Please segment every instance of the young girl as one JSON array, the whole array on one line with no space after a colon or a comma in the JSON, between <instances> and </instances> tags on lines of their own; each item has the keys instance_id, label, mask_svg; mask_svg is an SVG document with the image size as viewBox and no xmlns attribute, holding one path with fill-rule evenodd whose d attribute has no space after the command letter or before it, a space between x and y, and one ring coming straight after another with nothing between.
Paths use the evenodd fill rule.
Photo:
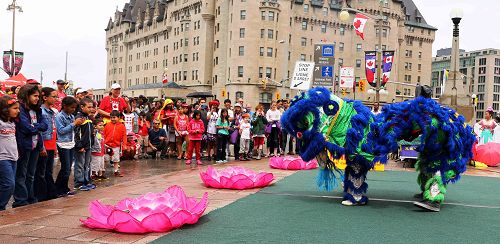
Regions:
<instances>
[{"instance_id":1,"label":"young girl","mask_svg":"<svg viewBox=\"0 0 500 244\"><path fill-rule=\"evenodd\" d=\"M221 114L220 118L217 120L216 127L218 129L217 134L217 159L216 163L227 163L226 154L226 147L228 142L229 134L230 123L229 119L228 110L226 109L222 109L220 114Z\"/></svg>"},{"instance_id":2,"label":"young girl","mask_svg":"<svg viewBox=\"0 0 500 244\"><path fill-rule=\"evenodd\" d=\"M209 103L210 108L210 112L207 115L208 124L207 125L207 134L206 138L207 144L207 150L208 160L210 161L213 159L211 158L216 159L217 145L216 147L217 139L217 131L216 124L218 120L219 116L218 115L218 109L219 103L215 100Z\"/></svg>"},{"instance_id":3,"label":"young girl","mask_svg":"<svg viewBox=\"0 0 500 244\"><path fill-rule=\"evenodd\" d=\"M84 122L83 118L75 119L73 114L78 106L78 101L72 97L66 97L61 101L62 107L61 112L57 114L55 120L57 131L57 145L59 157L61 163L61 167L56 180L56 190L59 197L70 196L76 194L68 188L69 177L71 173L71 166L75 154L74 149L75 144L74 135L74 127L80 125Z\"/></svg>"},{"instance_id":4,"label":"young girl","mask_svg":"<svg viewBox=\"0 0 500 244\"><path fill-rule=\"evenodd\" d=\"M104 129L104 124L101 119L97 119L94 123L95 128L94 138L94 143L91 149L91 164L92 178L96 180L100 179L105 180L109 179L105 175L105 168L104 161L105 149L103 133Z\"/></svg>"},{"instance_id":5,"label":"young girl","mask_svg":"<svg viewBox=\"0 0 500 244\"><path fill-rule=\"evenodd\" d=\"M251 122L252 126L252 132L254 140L254 150L257 151L257 155L256 159L260 161L262 153L265 137L265 127L267 123L267 120L263 110L263 105L259 104L256 108L256 112L253 114Z\"/></svg>"},{"instance_id":6,"label":"young girl","mask_svg":"<svg viewBox=\"0 0 500 244\"><path fill-rule=\"evenodd\" d=\"M18 159L18 151L16 139L16 127L14 121L19 116L19 104L16 99L9 96L4 96L0 98L0 211L4 210L14 191L15 186L16 162Z\"/></svg>"},{"instance_id":7,"label":"young girl","mask_svg":"<svg viewBox=\"0 0 500 244\"><path fill-rule=\"evenodd\" d=\"M133 134L134 122L135 115L133 113L132 114L129 108L126 108L123 115L124 119L124 123L126 130L127 134L132 132Z\"/></svg>"},{"instance_id":8,"label":"young girl","mask_svg":"<svg viewBox=\"0 0 500 244\"><path fill-rule=\"evenodd\" d=\"M193 118L190 122L188 126L189 136L189 140L188 142L189 144L187 152L187 158L186 165L190 164L192 159L193 149L195 149L196 153L196 158L198 166L203 164L201 160L201 144L202 136L205 130L203 121L201 119L201 115L200 111L196 110L195 110L193 114Z\"/></svg>"},{"instance_id":9,"label":"young girl","mask_svg":"<svg viewBox=\"0 0 500 244\"><path fill-rule=\"evenodd\" d=\"M46 131L48 126L43 118L39 101L40 91L37 85L25 85L20 90L18 96L20 103L20 112L19 117L16 121L16 140L18 145L19 157L17 162L16 177L16 184L14 194L14 200L13 207L18 207L38 202L34 193L34 177L39 154L43 147L43 143L40 133Z\"/></svg>"},{"instance_id":10,"label":"young girl","mask_svg":"<svg viewBox=\"0 0 500 244\"><path fill-rule=\"evenodd\" d=\"M138 123L139 127L139 143L140 147L139 152L139 158L147 158L147 151L149 143L149 139L148 134L149 136L149 129L151 128L150 123L147 119L146 117L146 113L141 111L140 116Z\"/></svg>"},{"instance_id":11,"label":"young girl","mask_svg":"<svg viewBox=\"0 0 500 244\"><path fill-rule=\"evenodd\" d=\"M55 118L57 111L54 107L54 105L58 99L58 95L55 89L48 87L44 87L42 90L41 99L43 103L41 107L42 111L42 115L47 124L48 128L42 135L44 146L38 160L34 183L35 187L35 194L38 201L43 201L53 199L57 197L53 176L53 172L55 152L57 148L56 144L57 132L55 124Z\"/></svg>"},{"instance_id":12,"label":"young girl","mask_svg":"<svg viewBox=\"0 0 500 244\"><path fill-rule=\"evenodd\" d=\"M181 109L179 109L178 113L174 120L174 126L176 133L176 139L177 153L178 153L177 158L177 159L181 161L183 152L182 145L184 142L189 143L189 139L188 137L189 133L188 131L189 117L185 114L188 112L188 108L187 104L183 103L181 106Z\"/></svg>"}]
</instances>

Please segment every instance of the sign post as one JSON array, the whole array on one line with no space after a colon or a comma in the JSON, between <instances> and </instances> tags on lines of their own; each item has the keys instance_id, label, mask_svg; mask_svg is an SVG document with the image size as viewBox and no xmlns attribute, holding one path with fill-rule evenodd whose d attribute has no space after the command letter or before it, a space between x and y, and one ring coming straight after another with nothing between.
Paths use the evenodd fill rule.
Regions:
<instances>
[{"instance_id":1,"label":"sign post","mask_svg":"<svg viewBox=\"0 0 500 244\"><path fill-rule=\"evenodd\" d=\"M314 61L316 65L314 69L313 80L313 86L327 86L331 87L334 86L334 44L316 44L314 48Z\"/></svg>"},{"instance_id":2,"label":"sign post","mask_svg":"<svg viewBox=\"0 0 500 244\"><path fill-rule=\"evenodd\" d=\"M312 62L308 62L298 61L296 63L292 79L290 88L292 89L299 90L307 90L311 87L311 83L314 69L315 69L315 64Z\"/></svg>"}]
</instances>

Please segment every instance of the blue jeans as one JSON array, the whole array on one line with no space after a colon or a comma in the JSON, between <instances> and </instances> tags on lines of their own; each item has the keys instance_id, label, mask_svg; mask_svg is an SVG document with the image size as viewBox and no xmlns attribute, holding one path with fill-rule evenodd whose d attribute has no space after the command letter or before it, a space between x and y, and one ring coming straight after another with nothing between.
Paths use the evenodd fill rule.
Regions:
<instances>
[{"instance_id":1,"label":"blue jeans","mask_svg":"<svg viewBox=\"0 0 500 244\"><path fill-rule=\"evenodd\" d=\"M39 151L36 149L29 151L20 151L19 160L18 158L17 164L15 184L14 199L13 207L18 207L38 202L34 193L34 178L39 155Z\"/></svg>"},{"instance_id":2,"label":"blue jeans","mask_svg":"<svg viewBox=\"0 0 500 244\"><path fill-rule=\"evenodd\" d=\"M54 164L55 150L47 150L47 156L45 157L39 156L35 178L34 183L35 191L35 195L38 201L44 201L56 198L57 194L56 192L55 185L53 177L53 170Z\"/></svg>"},{"instance_id":3,"label":"blue jeans","mask_svg":"<svg viewBox=\"0 0 500 244\"><path fill-rule=\"evenodd\" d=\"M65 149L58 147L59 156L61 164L61 168L58 174L56 181L56 190L59 195L67 194L70 190L68 186L69 178L71 173L71 169L72 161L74 157L74 149Z\"/></svg>"},{"instance_id":4,"label":"blue jeans","mask_svg":"<svg viewBox=\"0 0 500 244\"><path fill-rule=\"evenodd\" d=\"M79 186L90 184L90 171L91 155L91 151L90 149L83 152L75 152L74 178L75 183L75 187L81 187Z\"/></svg>"},{"instance_id":5,"label":"blue jeans","mask_svg":"<svg viewBox=\"0 0 500 244\"><path fill-rule=\"evenodd\" d=\"M5 210L6 206L12 195L14 191L15 187L16 161L6 160L1 160L0 163L0 211Z\"/></svg>"}]
</instances>

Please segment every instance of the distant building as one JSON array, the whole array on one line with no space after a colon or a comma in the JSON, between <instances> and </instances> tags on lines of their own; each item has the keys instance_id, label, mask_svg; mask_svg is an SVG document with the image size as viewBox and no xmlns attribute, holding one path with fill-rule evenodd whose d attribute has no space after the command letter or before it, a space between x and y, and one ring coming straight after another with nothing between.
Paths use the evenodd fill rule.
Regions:
<instances>
[{"instance_id":1,"label":"distant building","mask_svg":"<svg viewBox=\"0 0 500 244\"><path fill-rule=\"evenodd\" d=\"M437 54L436 57L447 56L451 56L451 54L452 48L444 48L437 50ZM463 49L459 49L459 53L461 54L465 52L465 50Z\"/></svg>"},{"instance_id":2,"label":"distant building","mask_svg":"<svg viewBox=\"0 0 500 244\"><path fill-rule=\"evenodd\" d=\"M106 28L107 72L107 89L114 83L120 83L126 95L161 96L166 89L160 84L166 67L168 80L195 91L210 91L219 99L229 98L233 100L242 97L253 105L260 103L268 104L278 98L292 98L296 92L289 89L290 80L296 61L313 61L314 44L324 42L335 43L335 59L334 76L338 77L339 65L355 67L356 81L365 78L364 52L379 49L396 51L391 80L414 84L430 84L432 49L436 28L428 24L412 0L387 0L382 10L387 19L382 24L382 33L377 32L374 20L369 20L365 28L365 41L356 36L352 22L344 23L338 19L342 1L334 0L219 0L205 1L195 0L132 0L120 11L116 11ZM414 97L414 87L388 84L388 95L381 95L381 102L401 101ZM349 1L350 6L374 15L379 11L379 0ZM376 95L365 93L356 93L356 99L373 101ZM380 33L383 40L381 47L376 44ZM348 97L354 96L349 92Z\"/></svg>"},{"instance_id":3,"label":"distant building","mask_svg":"<svg viewBox=\"0 0 500 244\"><path fill-rule=\"evenodd\" d=\"M462 75L463 84L470 95L477 94L476 119L484 118L484 112L488 106L492 106L496 113L500 110L500 49L484 49L480 50L460 53L459 70ZM432 61L432 86L435 97L440 97L442 90L443 79L446 79L445 72L450 69L450 55L446 56L434 57Z\"/></svg>"}]
</instances>

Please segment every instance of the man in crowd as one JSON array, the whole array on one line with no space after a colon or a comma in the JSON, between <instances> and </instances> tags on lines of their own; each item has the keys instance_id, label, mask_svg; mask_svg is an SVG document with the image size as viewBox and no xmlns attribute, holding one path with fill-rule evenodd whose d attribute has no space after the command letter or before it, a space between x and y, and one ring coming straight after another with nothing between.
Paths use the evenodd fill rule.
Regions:
<instances>
[{"instance_id":1,"label":"man in crowd","mask_svg":"<svg viewBox=\"0 0 500 244\"><path fill-rule=\"evenodd\" d=\"M167 136L166 131L162 128L160 128L162 122L158 119L154 119L153 122L153 128L149 130L149 146L152 150L152 157L156 159L156 156L157 152L161 152L161 158L162 160L166 158L167 142Z\"/></svg>"},{"instance_id":2,"label":"man in crowd","mask_svg":"<svg viewBox=\"0 0 500 244\"><path fill-rule=\"evenodd\" d=\"M120 96L121 94L121 87L118 83L114 83L111 87L111 95L109 96L104 97L99 107L98 112L103 118L105 122L105 123L109 121L111 111L115 110L120 112L121 114L127 108L129 108L128 99L129 98L124 98Z\"/></svg>"},{"instance_id":3,"label":"man in crowd","mask_svg":"<svg viewBox=\"0 0 500 244\"><path fill-rule=\"evenodd\" d=\"M287 133L286 132L285 130L281 130L282 134L281 136L282 140L281 144L282 152L283 154L294 155L293 150L293 148L294 138ZM284 113L289 107L289 102L287 99L283 99L282 102L282 107L281 112Z\"/></svg>"},{"instance_id":4,"label":"man in crowd","mask_svg":"<svg viewBox=\"0 0 500 244\"><path fill-rule=\"evenodd\" d=\"M57 92L58 98L54 105L54 109L55 107L59 112L61 109L61 103L62 99L64 99L67 95L65 91L66 91L66 88L67 82L66 82L62 80L58 80L56 81L57 87Z\"/></svg>"}]
</instances>

